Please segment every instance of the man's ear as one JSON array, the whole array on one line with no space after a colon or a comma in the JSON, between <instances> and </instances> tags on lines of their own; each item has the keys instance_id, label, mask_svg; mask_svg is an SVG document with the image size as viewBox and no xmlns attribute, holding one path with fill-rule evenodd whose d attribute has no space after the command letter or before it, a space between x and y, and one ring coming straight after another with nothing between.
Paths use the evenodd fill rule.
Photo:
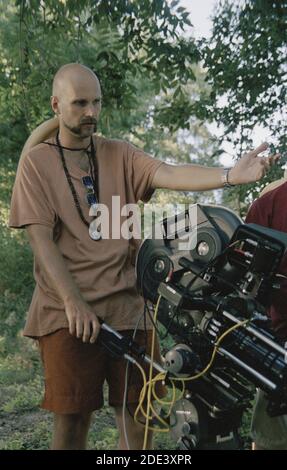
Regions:
<instances>
[{"instance_id":1,"label":"man's ear","mask_svg":"<svg viewBox=\"0 0 287 470\"><path fill-rule=\"evenodd\" d=\"M60 113L59 106L59 101L57 97L55 96L51 96L51 105L53 112L57 115L61 114Z\"/></svg>"}]
</instances>

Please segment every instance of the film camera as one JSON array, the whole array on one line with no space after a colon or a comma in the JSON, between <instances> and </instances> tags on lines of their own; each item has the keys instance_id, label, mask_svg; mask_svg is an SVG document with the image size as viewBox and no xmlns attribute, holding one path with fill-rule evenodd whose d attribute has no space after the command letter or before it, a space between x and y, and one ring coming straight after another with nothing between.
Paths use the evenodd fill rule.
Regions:
<instances>
[{"instance_id":1,"label":"film camera","mask_svg":"<svg viewBox=\"0 0 287 470\"><path fill-rule=\"evenodd\" d=\"M195 205L196 220L193 226L189 209L172 219L165 218L157 227L163 236L156 239L148 238L144 240L139 251L136 264L138 288L146 300L154 304L161 295L158 312L158 320L172 337L174 344L164 355L165 367L171 375L179 377L199 377L185 382L185 397L174 404L170 424L172 435L181 449L234 449L242 447L238 431L244 411L251 405L256 387L260 387L266 394L268 401L268 413L273 416L287 413L287 368L286 349L272 332L266 312L274 294L284 276L277 273L287 245L287 234L253 224L243 224L238 216L222 206ZM180 249L182 241L186 241L184 249Z\"/></svg>"}]
</instances>

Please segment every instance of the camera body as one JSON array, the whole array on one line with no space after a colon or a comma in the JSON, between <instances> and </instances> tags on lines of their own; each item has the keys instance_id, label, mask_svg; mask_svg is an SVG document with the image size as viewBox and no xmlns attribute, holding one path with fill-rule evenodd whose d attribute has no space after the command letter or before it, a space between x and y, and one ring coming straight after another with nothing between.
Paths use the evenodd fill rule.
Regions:
<instances>
[{"instance_id":1,"label":"camera body","mask_svg":"<svg viewBox=\"0 0 287 470\"><path fill-rule=\"evenodd\" d=\"M165 353L165 368L175 377L192 377L207 369L198 379L186 381L186 393L182 401L175 404L173 409L174 423L172 433L181 448L240 448L240 440L238 432L243 413L251 404L256 386L266 392L268 400L268 411L271 416L287 413L287 371L286 350L270 329L270 322L266 313L272 301L272 295L280 286L279 267L287 246L287 234L252 224L243 224L240 218L229 210L219 206L196 205L197 221L189 231L182 227L182 221L188 221L188 211L176 217L181 230L172 220L174 231L160 240L146 239L139 250L136 267L138 287L144 298L154 303L161 294L158 317L176 344ZM179 250L179 243L183 233L192 241L187 249ZM170 220L166 219L161 222L163 235Z\"/></svg>"}]
</instances>

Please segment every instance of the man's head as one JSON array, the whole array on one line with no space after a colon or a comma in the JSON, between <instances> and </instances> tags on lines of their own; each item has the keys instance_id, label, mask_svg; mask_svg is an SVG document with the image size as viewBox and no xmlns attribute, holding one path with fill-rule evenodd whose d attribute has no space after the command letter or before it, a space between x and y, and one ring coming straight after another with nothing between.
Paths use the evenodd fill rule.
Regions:
<instances>
[{"instance_id":1,"label":"man's head","mask_svg":"<svg viewBox=\"0 0 287 470\"><path fill-rule=\"evenodd\" d=\"M60 130L77 138L82 140L90 136L95 132L101 109L101 89L99 81L95 74L88 68L80 64L74 63L70 63L61 67L56 74L53 81L53 88L51 100L51 105L53 110L57 115L59 119Z\"/></svg>"}]
</instances>

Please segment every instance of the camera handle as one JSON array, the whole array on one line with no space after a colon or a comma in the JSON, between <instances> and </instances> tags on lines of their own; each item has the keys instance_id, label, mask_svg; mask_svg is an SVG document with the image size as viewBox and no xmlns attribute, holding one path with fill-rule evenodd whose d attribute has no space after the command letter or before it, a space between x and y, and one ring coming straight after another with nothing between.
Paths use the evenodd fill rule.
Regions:
<instances>
[{"instance_id":1,"label":"camera handle","mask_svg":"<svg viewBox=\"0 0 287 470\"><path fill-rule=\"evenodd\" d=\"M151 358L145 353L144 348L140 346L129 336L125 337L105 323L101 323L101 329L99 335L99 340L102 345L109 351L109 353L117 357L121 357L122 356L130 362L135 364L136 360L133 355L138 358L143 360L150 365L151 364ZM152 362L152 365L154 369L161 373L166 373L166 371L160 364L156 362Z\"/></svg>"}]
</instances>

